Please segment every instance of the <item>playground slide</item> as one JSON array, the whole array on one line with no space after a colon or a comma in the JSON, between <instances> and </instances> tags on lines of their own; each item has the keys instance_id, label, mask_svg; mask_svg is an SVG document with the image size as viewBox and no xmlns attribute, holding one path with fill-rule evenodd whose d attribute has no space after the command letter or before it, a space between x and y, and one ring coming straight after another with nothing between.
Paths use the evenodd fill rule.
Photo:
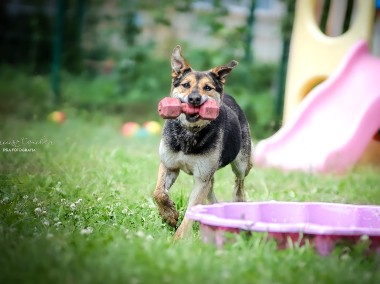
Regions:
<instances>
[{"instance_id":1,"label":"playground slide","mask_svg":"<svg viewBox=\"0 0 380 284\"><path fill-rule=\"evenodd\" d=\"M366 147L380 127L380 58L374 56L369 53L366 42L360 41L352 47L340 66L327 80L313 89L298 106L289 121L276 133L271 137L261 141L257 145L255 151L255 163L259 166L280 168L286 170L299 170L309 172L332 173L343 173L357 162Z\"/></svg>"}]
</instances>

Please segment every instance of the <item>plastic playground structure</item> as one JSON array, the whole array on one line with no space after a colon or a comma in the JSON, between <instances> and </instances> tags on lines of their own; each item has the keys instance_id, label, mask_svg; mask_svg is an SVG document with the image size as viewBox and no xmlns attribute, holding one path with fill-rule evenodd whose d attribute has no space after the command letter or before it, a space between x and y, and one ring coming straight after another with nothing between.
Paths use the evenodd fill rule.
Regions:
<instances>
[{"instance_id":1,"label":"plastic playground structure","mask_svg":"<svg viewBox=\"0 0 380 284\"><path fill-rule=\"evenodd\" d=\"M368 52L367 45L364 41L360 41L350 51L340 68L324 82L311 91L298 107L289 121L276 133L271 137L258 143L255 153L255 161L258 166L278 167L287 170L298 170L329 173L342 173L357 162L368 144L380 127L380 90L379 85L380 59L373 56Z\"/></svg>"},{"instance_id":2,"label":"plastic playground structure","mask_svg":"<svg viewBox=\"0 0 380 284\"><path fill-rule=\"evenodd\" d=\"M357 11L352 25L348 31L342 35L335 37L329 37L321 32L312 13L316 6L316 0L297 1L295 23L293 32L287 83L286 88L284 112L284 126L271 137L258 142L255 152L255 161L257 166L280 168L284 170L299 170L308 172L327 173L343 173L357 163L370 143L375 144L375 150L366 154L380 161L380 144L373 139L380 128L380 89L379 85L380 59L370 54L367 43L370 39L370 34L375 7L373 1L369 0L357 1ZM326 80L310 91L313 85L326 78Z\"/></svg>"}]
</instances>

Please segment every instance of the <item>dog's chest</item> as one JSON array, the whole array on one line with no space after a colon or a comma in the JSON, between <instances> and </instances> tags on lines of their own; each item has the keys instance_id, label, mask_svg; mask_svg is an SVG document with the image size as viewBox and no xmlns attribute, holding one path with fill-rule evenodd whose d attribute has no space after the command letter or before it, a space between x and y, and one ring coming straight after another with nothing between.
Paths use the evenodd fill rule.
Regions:
<instances>
[{"instance_id":1,"label":"dog's chest","mask_svg":"<svg viewBox=\"0 0 380 284\"><path fill-rule=\"evenodd\" d=\"M174 151L163 141L161 141L159 152L162 161L167 168L176 169L180 169L188 174L200 177L207 177L218 169L219 163L219 154L218 149L214 149L214 151L209 152L206 154L187 154L182 151Z\"/></svg>"},{"instance_id":2,"label":"dog's chest","mask_svg":"<svg viewBox=\"0 0 380 284\"><path fill-rule=\"evenodd\" d=\"M214 123L211 123L199 132L192 132L184 128L177 121L175 122L168 123L164 129L163 137L168 147L169 147L175 152L182 152L186 154L190 155L194 154L201 155L205 154L213 150L219 142L220 132L218 128L214 126Z\"/></svg>"}]
</instances>

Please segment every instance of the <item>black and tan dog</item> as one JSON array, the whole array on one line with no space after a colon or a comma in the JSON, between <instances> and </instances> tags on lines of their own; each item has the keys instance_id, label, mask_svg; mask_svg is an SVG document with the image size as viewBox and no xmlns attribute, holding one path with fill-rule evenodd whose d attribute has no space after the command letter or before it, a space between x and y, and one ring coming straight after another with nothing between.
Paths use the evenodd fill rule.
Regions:
<instances>
[{"instance_id":1,"label":"black and tan dog","mask_svg":"<svg viewBox=\"0 0 380 284\"><path fill-rule=\"evenodd\" d=\"M179 99L183 102L196 106L201 106L206 100L216 100L220 108L218 117L214 120L203 120L196 114L192 115L182 114L177 118L166 120L163 130L159 151L161 161L154 196L161 217L170 225L176 227L179 215L172 200L169 196L169 191L181 170L194 176L194 185L188 203L188 207L203 203L207 198L210 203L218 202L213 192L214 172L230 163L233 171L236 176L233 197L233 201L245 201L244 179L252 167L252 148L249 125L243 112L234 99L223 92L224 85L226 77L238 63L236 61L232 61L226 65L219 66L207 71L196 71L191 68L182 54L179 45L173 51L171 59L172 77L171 96ZM185 217L175 234L175 239L182 238L192 225L192 221Z\"/></svg>"}]
</instances>

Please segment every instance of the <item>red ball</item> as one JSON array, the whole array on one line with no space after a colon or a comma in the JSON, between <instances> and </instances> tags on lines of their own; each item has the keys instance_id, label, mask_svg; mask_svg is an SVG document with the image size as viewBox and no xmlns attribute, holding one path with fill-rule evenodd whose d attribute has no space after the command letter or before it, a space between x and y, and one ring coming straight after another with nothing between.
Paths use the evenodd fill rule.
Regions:
<instances>
[{"instance_id":1,"label":"red ball","mask_svg":"<svg viewBox=\"0 0 380 284\"><path fill-rule=\"evenodd\" d=\"M138 131L140 128L139 124L138 124L134 122L126 122L122 127L121 132L123 136L127 137L131 137L135 135Z\"/></svg>"}]
</instances>

